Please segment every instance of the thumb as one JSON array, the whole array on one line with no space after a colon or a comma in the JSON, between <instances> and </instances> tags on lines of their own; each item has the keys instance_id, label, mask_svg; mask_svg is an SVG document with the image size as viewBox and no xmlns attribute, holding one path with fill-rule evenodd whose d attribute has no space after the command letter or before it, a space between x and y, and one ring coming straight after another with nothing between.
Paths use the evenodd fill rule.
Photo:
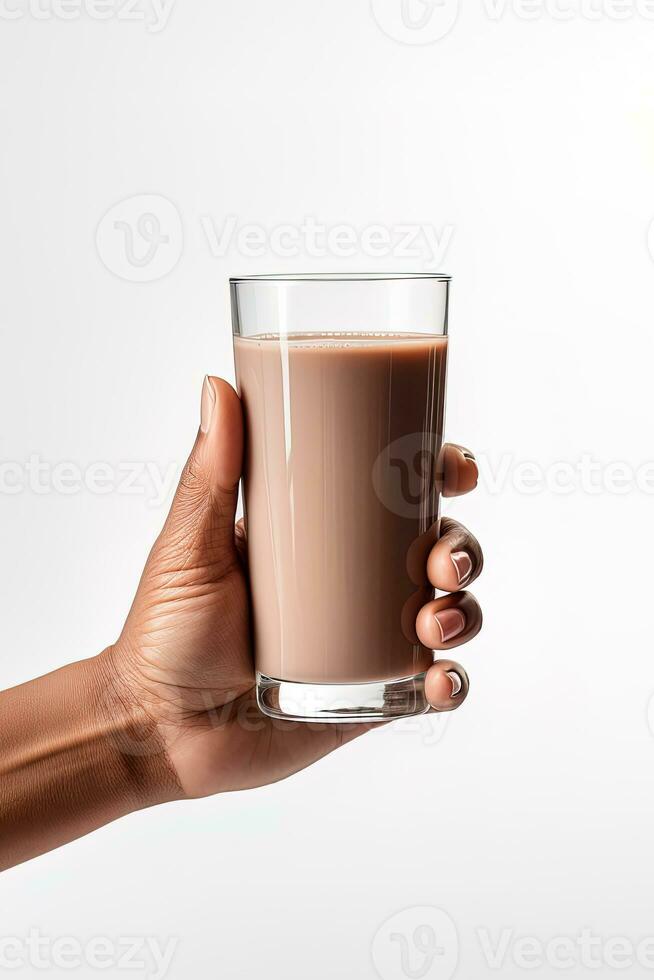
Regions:
<instances>
[{"instance_id":1,"label":"thumb","mask_svg":"<svg viewBox=\"0 0 654 980\"><path fill-rule=\"evenodd\" d=\"M234 547L234 523L243 453L243 423L240 399L234 389L225 380L208 376L204 380L201 399L201 423L194 445L183 472L161 536L167 545L180 544L186 553L191 542L194 550L199 547L210 564L229 555Z\"/></svg>"}]
</instances>

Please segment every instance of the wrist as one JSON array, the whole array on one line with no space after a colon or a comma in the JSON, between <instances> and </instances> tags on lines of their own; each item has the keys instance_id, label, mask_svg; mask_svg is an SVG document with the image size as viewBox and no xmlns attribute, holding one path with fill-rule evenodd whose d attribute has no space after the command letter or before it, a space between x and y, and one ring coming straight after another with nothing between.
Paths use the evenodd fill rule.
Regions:
<instances>
[{"instance_id":1,"label":"wrist","mask_svg":"<svg viewBox=\"0 0 654 980\"><path fill-rule=\"evenodd\" d=\"M96 737L105 741L112 760L113 779L118 793L127 801L132 811L183 797L183 793L167 754L165 744L156 722L135 695L126 675L127 666L116 647L111 646L86 663L92 690Z\"/></svg>"}]
</instances>

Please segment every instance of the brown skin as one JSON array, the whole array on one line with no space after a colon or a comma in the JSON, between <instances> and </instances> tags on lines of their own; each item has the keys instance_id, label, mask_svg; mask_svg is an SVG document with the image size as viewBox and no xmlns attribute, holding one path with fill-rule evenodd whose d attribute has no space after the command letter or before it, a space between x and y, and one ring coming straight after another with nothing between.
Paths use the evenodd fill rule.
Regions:
<instances>
[{"instance_id":1,"label":"brown skin","mask_svg":"<svg viewBox=\"0 0 654 980\"><path fill-rule=\"evenodd\" d=\"M285 778L370 729L371 725L312 725L274 721L259 713L254 695L244 530L234 522L243 446L243 429L240 400L226 381L206 379L202 399L202 423L165 525L151 552L120 639L99 655L0 694L0 869L20 863L132 811L161 802L259 786ZM468 592L457 591L423 605L415 620L419 639L434 650L447 651L475 636L481 626L481 610ZM471 558L466 586L480 573L483 561L477 541L458 523L443 518L439 543L428 541L420 557L425 582L445 591L458 588L458 573L450 554ZM461 705L469 683L464 669L451 660L438 660L427 674L426 691L435 711L449 711ZM449 445L443 450L443 495L455 496L476 486L477 468L473 456L461 447ZM461 633L444 643L434 614L449 608L461 609Z\"/></svg>"}]
</instances>

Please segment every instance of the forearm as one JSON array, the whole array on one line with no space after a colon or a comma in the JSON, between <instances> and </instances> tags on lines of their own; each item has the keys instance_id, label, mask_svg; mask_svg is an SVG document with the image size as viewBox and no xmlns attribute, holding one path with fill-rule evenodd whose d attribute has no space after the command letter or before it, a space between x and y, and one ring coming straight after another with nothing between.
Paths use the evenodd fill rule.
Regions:
<instances>
[{"instance_id":1,"label":"forearm","mask_svg":"<svg viewBox=\"0 0 654 980\"><path fill-rule=\"evenodd\" d=\"M114 693L111 652L73 664L0 694L0 871L85 834L125 814L179 795L173 773L168 765L156 731L146 715L124 704Z\"/></svg>"}]
</instances>

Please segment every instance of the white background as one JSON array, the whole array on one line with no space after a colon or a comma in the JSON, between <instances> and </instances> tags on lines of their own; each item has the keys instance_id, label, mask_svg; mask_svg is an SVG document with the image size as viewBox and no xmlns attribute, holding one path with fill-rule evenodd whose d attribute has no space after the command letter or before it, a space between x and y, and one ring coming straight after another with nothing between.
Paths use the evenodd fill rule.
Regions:
<instances>
[{"instance_id":1,"label":"white background","mask_svg":"<svg viewBox=\"0 0 654 980\"><path fill-rule=\"evenodd\" d=\"M226 282L231 274L294 270L430 269L430 253L366 255L365 228L424 224L451 237L438 265L454 275L447 436L475 448L485 468L479 491L446 507L480 536L488 564L475 590L486 614L484 632L460 653L473 685L466 706L444 724L372 733L290 780L270 788L144 811L1 876L0 937L124 937L179 940L167 977L305 979L434 977L649 976L654 962L616 956L609 940L654 937L651 907L654 743L647 717L654 681L651 636L652 469L635 471L653 458L651 384L654 265L647 244L654 206L654 22L627 0L613 6L560 0L560 11L529 6L530 18L481 0L465 0L450 31L432 40L429 32L457 9L414 3L403 26L400 0L176 1L160 31L147 0L129 20L117 0L104 21L88 11L3 0L0 21L0 458L2 469L0 687L98 652L118 635L146 555L168 506L145 481L139 493L62 492L55 464L150 462L161 470L182 463L195 435L204 372L233 376ZM260 257L234 242L215 255L203 227L207 216L219 233L229 217L270 233L281 225L350 225L360 236L353 255L310 255L299 231L296 254L283 256L268 236ZM585 927L596 937L593 971L577 945L567 970L545 953L521 960L518 937L578 939ZM132 225L144 209L158 215L168 240L150 265L145 241L135 236L136 264L128 262L114 218ZM433 918L442 953L425 960L413 931ZM50 466L43 493L18 476L33 455ZM72 975L51 960L44 972L26 957L13 976ZM102 972L81 965L75 976L149 976L114 964ZM584 476L551 467L594 460L596 493ZM507 947L498 971L484 954L484 934L494 948L503 932ZM130 202L100 225L110 207L139 195L158 195L152 208ZM549 482L525 480L520 464L535 462Z\"/></svg>"}]
</instances>

